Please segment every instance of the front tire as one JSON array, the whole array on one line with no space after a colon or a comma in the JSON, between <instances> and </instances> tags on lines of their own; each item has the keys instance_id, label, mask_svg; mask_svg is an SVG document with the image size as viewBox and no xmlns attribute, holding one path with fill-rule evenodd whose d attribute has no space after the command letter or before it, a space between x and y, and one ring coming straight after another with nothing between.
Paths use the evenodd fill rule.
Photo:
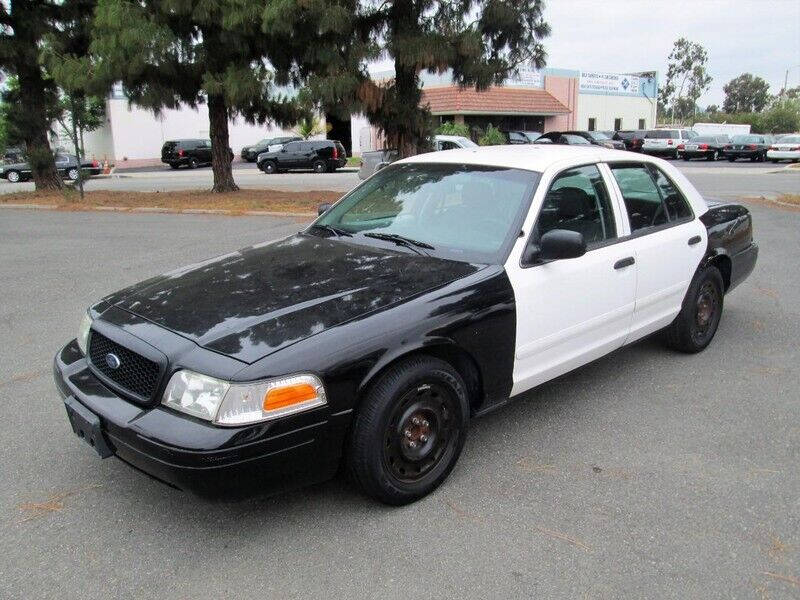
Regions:
<instances>
[{"instance_id":1,"label":"front tire","mask_svg":"<svg viewBox=\"0 0 800 600\"><path fill-rule=\"evenodd\" d=\"M668 346L676 350L687 353L696 353L702 351L709 345L715 334L722 315L724 296L724 282L720 272L715 266L709 266L698 271L693 279L685 298L680 312L673 322L665 329L665 340Z\"/></svg>"},{"instance_id":2,"label":"front tire","mask_svg":"<svg viewBox=\"0 0 800 600\"><path fill-rule=\"evenodd\" d=\"M21 181L22 181L21 174L17 171L12 170L8 172L6 176L7 180L11 183L17 183Z\"/></svg>"},{"instance_id":3,"label":"front tire","mask_svg":"<svg viewBox=\"0 0 800 600\"><path fill-rule=\"evenodd\" d=\"M79 177L79 173L77 168L70 168L67 172L67 176L70 181L77 181Z\"/></svg>"},{"instance_id":4,"label":"front tire","mask_svg":"<svg viewBox=\"0 0 800 600\"><path fill-rule=\"evenodd\" d=\"M430 493L444 481L456 463L466 439L469 411L466 387L460 375L446 362L430 357L416 357L405 360L390 368L370 389L358 410L349 441L347 464L351 477L365 493L386 504L401 505L412 502Z\"/></svg>"},{"instance_id":5,"label":"front tire","mask_svg":"<svg viewBox=\"0 0 800 600\"><path fill-rule=\"evenodd\" d=\"M277 164L273 161L265 161L260 167L263 172L267 174L275 174L277 171Z\"/></svg>"},{"instance_id":6,"label":"front tire","mask_svg":"<svg viewBox=\"0 0 800 600\"><path fill-rule=\"evenodd\" d=\"M709 161L714 161L714 162L718 160L718 153L719 152L715 151L707 157Z\"/></svg>"},{"instance_id":7,"label":"front tire","mask_svg":"<svg viewBox=\"0 0 800 600\"><path fill-rule=\"evenodd\" d=\"M736 158L734 157L728 157L728 161L732 163L735 162Z\"/></svg>"}]
</instances>

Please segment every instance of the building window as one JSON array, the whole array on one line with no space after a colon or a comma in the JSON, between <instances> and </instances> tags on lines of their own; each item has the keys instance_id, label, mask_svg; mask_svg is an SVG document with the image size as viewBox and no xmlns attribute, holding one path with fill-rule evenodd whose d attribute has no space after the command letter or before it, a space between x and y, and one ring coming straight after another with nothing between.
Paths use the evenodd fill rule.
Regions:
<instances>
[{"instance_id":1,"label":"building window","mask_svg":"<svg viewBox=\"0 0 800 600\"><path fill-rule=\"evenodd\" d=\"M588 130L591 131L595 131L596 129L596 118L589 118L588 121Z\"/></svg>"},{"instance_id":2,"label":"building window","mask_svg":"<svg viewBox=\"0 0 800 600\"><path fill-rule=\"evenodd\" d=\"M639 119L638 122L638 129L642 130L645 129L646 129L646 123L645 119Z\"/></svg>"},{"instance_id":3,"label":"building window","mask_svg":"<svg viewBox=\"0 0 800 600\"><path fill-rule=\"evenodd\" d=\"M614 130L619 132L622 128L622 119L620 118L615 118L614 123Z\"/></svg>"}]
</instances>

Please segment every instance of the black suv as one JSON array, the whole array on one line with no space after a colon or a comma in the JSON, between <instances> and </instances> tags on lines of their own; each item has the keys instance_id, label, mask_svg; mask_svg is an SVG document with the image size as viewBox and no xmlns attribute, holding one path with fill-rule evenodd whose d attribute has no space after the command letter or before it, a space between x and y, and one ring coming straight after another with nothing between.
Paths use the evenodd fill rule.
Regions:
<instances>
[{"instance_id":1,"label":"black suv","mask_svg":"<svg viewBox=\"0 0 800 600\"><path fill-rule=\"evenodd\" d=\"M163 163L169 164L171 168L176 169L182 166L187 166L192 169L204 165L210 165L212 161L212 145L210 140L206 139L182 139L164 142L161 152L161 159ZM233 160L233 154L229 147L229 160Z\"/></svg>"},{"instance_id":2,"label":"black suv","mask_svg":"<svg viewBox=\"0 0 800 600\"><path fill-rule=\"evenodd\" d=\"M338 140L311 140L290 142L286 144L279 150L275 152L265 152L259 155L257 164L259 169L268 174L295 169L313 169L316 173L332 172L346 164L347 158L344 146Z\"/></svg>"},{"instance_id":3,"label":"black suv","mask_svg":"<svg viewBox=\"0 0 800 600\"><path fill-rule=\"evenodd\" d=\"M276 145L282 145L294 141L301 141L302 138L295 136L285 136L283 137L266 138L253 145L243 147L241 151L241 158L248 162L255 162L259 154L268 151L269 146Z\"/></svg>"}]
</instances>

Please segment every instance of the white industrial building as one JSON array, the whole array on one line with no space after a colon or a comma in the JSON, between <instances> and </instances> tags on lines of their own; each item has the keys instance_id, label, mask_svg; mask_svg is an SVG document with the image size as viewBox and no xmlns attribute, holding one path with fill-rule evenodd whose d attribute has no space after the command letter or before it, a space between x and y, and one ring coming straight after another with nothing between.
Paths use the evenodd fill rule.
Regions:
<instances>
[{"instance_id":1,"label":"white industrial building","mask_svg":"<svg viewBox=\"0 0 800 600\"><path fill-rule=\"evenodd\" d=\"M423 101L439 121L451 120L482 129L491 124L504 130L527 130L531 131L644 129L656 127L657 77L655 71L630 73L607 73L546 68L542 70L525 70L515 79L483 92L470 89L460 90L447 75L422 75ZM130 104L119 85L107 98L105 125L85 135L86 158L106 159L119 165L132 161L158 159L163 141L184 138L207 138L209 134L207 107L203 104L195 109L187 107L176 110L164 110L158 115ZM351 155L375 146L377 136L363 116L354 115L348 120L328 119L333 127L327 137L341 140ZM250 145L266 137L291 134L288 130L247 124L243 119L234 119L229 125L230 145L237 156L243 146ZM391 77L391 72L373 74L376 79ZM58 140L63 146L70 145L66 140Z\"/></svg>"}]
</instances>

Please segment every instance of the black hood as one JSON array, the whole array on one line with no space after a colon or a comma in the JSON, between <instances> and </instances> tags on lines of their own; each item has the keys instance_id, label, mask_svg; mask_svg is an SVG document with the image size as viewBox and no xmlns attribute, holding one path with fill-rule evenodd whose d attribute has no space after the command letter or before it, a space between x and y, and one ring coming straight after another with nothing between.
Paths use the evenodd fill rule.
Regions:
<instances>
[{"instance_id":1,"label":"black hood","mask_svg":"<svg viewBox=\"0 0 800 600\"><path fill-rule=\"evenodd\" d=\"M190 339L204 347L250 363L286 346L347 321L384 308L478 271L482 266L407 253L403 250L382 249L302 233L276 242L258 245L171 272L125 289L108 297L107 301Z\"/></svg>"}]
</instances>

